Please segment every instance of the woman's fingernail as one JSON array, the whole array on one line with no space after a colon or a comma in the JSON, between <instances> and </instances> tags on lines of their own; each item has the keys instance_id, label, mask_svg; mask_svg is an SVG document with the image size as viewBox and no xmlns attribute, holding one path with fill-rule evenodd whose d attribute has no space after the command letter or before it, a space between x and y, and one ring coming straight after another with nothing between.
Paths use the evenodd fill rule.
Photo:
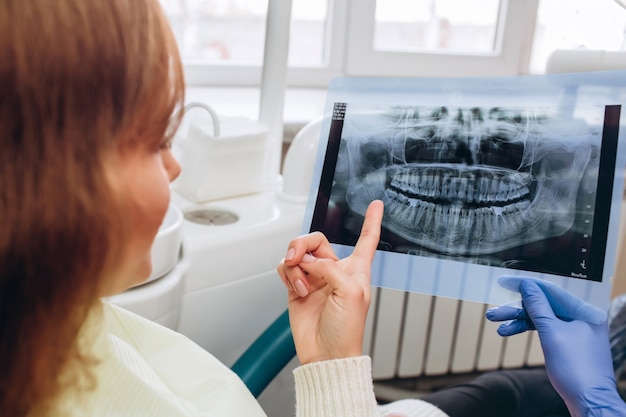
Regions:
<instances>
[{"instance_id":1,"label":"woman's fingernail","mask_svg":"<svg viewBox=\"0 0 626 417\"><path fill-rule=\"evenodd\" d=\"M306 297L309 293L307 288L306 286L302 280L296 280L294 285L295 287L296 293L301 297Z\"/></svg>"},{"instance_id":2,"label":"woman's fingernail","mask_svg":"<svg viewBox=\"0 0 626 417\"><path fill-rule=\"evenodd\" d=\"M315 257L309 253L307 253L303 255L301 262L306 263L310 263L314 261L315 259Z\"/></svg>"},{"instance_id":3,"label":"woman's fingernail","mask_svg":"<svg viewBox=\"0 0 626 417\"><path fill-rule=\"evenodd\" d=\"M286 254L285 259L287 261L293 259L293 258L295 254L295 250L293 248L289 248L289 249Z\"/></svg>"}]
</instances>

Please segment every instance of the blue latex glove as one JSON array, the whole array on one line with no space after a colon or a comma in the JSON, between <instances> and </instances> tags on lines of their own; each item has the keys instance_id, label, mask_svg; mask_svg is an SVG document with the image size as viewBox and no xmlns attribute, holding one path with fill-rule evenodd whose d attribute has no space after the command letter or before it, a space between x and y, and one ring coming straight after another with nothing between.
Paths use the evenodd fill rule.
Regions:
<instances>
[{"instance_id":1,"label":"blue latex glove","mask_svg":"<svg viewBox=\"0 0 626 417\"><path fill-rule=\"evenodd\" d=\"M616 387L609 344L608 329L605 312L575 297L554 284L545 281L520 277L502 277L498 280L503 287L519 291L522 296L523 309L507 306L497 307L487 311L487 318L492 321L508 321L498 328L498 333L504 337L534 329L538 331L547 370L551 383L564 400L572 416L626 416L626 405L619 396Z\"/></svg>"}]
</instances>

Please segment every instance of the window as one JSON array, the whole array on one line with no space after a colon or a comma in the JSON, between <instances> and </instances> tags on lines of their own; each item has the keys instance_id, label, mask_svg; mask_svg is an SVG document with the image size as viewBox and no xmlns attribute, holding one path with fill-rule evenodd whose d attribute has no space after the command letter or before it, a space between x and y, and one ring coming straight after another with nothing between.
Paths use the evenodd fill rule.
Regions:
<instances>
[{"instance_id":1,"label":"window","mask_svg":"<svg viewBox=\"0 0 626 417\"><path fill-rule=\"evenodd\" d=\"M267 1L244 0L230 1L182 0L161 0L164 8L169 17L177 39L183 60L190 64L202 64L222 65L228 63L234 63L238 65L261 65L263 54L263 42L265 31L265 15L267 8Z\"/></svg>"},{"instance_id":2,"label":"window","mask_svg":"<svg viewBox=\"0 0 626 417\"><path fill-rule=\"evenodd\" d=\"M268 0L160 0L172 26L186 67L188 80L193 84L259 84L264 53ZM325 1L293 0L290 33L290 44L289 65L295 67L323 68L328 67L326 45L328 5Z\"/></svg>"},{"instance_id":3,"label":"window","mask_svg":"<svg viewBox=\"0 0 626 417\"><path fill-rule=\"evenodd\" d=\"M386 0L376 2L373 47L379 51L416 52L428 52L493 54L497 49L497 35L499 8L500 4L499 0L482 0L480 7L476 7L475 3L457 0L423 1Z\"/></svg>"},{"instance_id":4,"label":"window","mask_svg":"<svg viewBox=\"0 0 626 417\"><path fill-rule=\"evenodd\" d=\"M521 29L533 24L536 2L531 0L519 1L504 0L496 1L481 1L479 14L472 11L476 3L459 0L433 0L395 1L394 15L412 16L412 28L418 28L420 21L425 29L421 37L423 46L408 52L381 48L375 37L376 32L383 38L385 22L389 22L388 0L360 0L358 9L352 8L350 15L350 40L347 52L346 72L354 75L385 76L467 76L515 74L525 63L521 51L532 35Z\"/></svg>"},{"instance_id":5,"label":"window","mask_svg":"<svg viewBox=\"0 0 626 417\"><path fill-rule=\"evenodd\" d=\"M624 50L624 38L626 27L626 10L615 1L611 0L594 1L574 0L542 0L539 5L537 15L537 21L530 64L530 73L543 73L549 56L556 49L574 50L598 50L617 51Z\"/></svg>"},{"instance_id":6,"label":"window","mask_svg":"<svg viewBox=\"0 0 626 417\"><path fill-rule=\"evenodd\" d=\"M191 64L222 65L226 64L258 66L262 64L264 45L266 15L268 4L267 0L160 0L169 18L177 38L183 59ZM290 65L299 66L321 66L324 61L324 32L326 24L327 3L295 0L292 7L291 44Z\"/></svg>"},{"instance_id":7,"label":"window","mask_svg":"<svg viewBox=\"0 0 626 417\"><path fill-rule=\"evenodd\" d=\"M324 86L334 77L343 75L358 76L491 76L543 72L547 58L553 50L581 48L619 50L623 48L626 11L613 0L481 0L480 5L463 0L291 0L292 13L290 31L288 83L292 86ZM260 85L268 0L161 0L174 29L185 64L189 85ZM289 5L290 0L269 0Z\"/></svg>"}]
</instances>

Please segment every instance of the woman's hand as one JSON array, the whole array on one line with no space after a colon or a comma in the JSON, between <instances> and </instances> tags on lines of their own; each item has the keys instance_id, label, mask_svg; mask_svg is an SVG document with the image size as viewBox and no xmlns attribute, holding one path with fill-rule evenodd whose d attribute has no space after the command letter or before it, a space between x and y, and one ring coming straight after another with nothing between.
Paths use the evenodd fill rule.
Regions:
<instances>
[{"instance_id":1,"label":"woman's hand","mask_svg":"<svg viewBox=\"0 0 626 417\"><path fill-rule=\"evenodd\" d=\"M290 323L299 360L303 364L318 361L356 356L362 355L362 349L365 323L370 301L370 269L379 240L383 210L383 203L377 200L371 203L367 210L359 239L351 255L341 260L337 258L329 242L322 233L316 232L296 238L289 245L286 257L278 266L277 270L288 290L288 296Z\"/></svg>"}]
</instances>

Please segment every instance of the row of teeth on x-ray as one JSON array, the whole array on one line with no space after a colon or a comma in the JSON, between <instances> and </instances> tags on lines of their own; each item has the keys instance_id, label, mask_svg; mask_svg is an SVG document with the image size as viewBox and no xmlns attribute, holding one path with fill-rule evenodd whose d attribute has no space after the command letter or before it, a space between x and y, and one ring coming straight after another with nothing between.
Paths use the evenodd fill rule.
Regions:
<instances>
[{"instance_id":1,"label":"row of teeth on x-ray","mask_svg":"<svg viewBox=\"0 0 626 417\"><path fill-rule=\"evenodd\" d=\"M417 172L410 170L402 170L394 175L390 182L390 189L421 200L441 200L452 203L457 202L474 206L479 206L483 204L495 204L519 199L523 197L528 198L529 192L530 174L521 174L503 178L479 177L471 173L463 173L459 176L447 175L437 175L437 173Z\"/></svg>"},{"instance_id":2,"label":"row of teeth on x-ray","mask_svg":"<svg viewBox=\"0 0 626 417\"><path fill-rule=\"evenodd\" d=\"M415 225L420 224L431 225L422 228L430 239L436 241L438 235L443 233L447 235L446 239L467 245L472 241L483 241L491 238L493 234L506 235L513 233L521 228L532 214L529 200L525 200L503 206L488 206L476 208L463 207L459 205L449 205L437 204L421 200L408 198L389 189L384 198L388 204L388 215L393 218L396 225L406 229L410 228L417 231ZM425 244L430 242L420 242Z\"/></svg>"},{"instance_id":3,"label":"row of teeth on x-ray","mask_svg":"<svg viewBox=\"0 0 626 417\"><path fill-rule=\"evenodd\" d=\"M364 117L363 134L344 138L344 162L350 165L346 201L353 211L363 214L370 200L379 199L385 201L386 211L383 226L409 242L441 253L466 255L487 254L543 239L561 235L571 228L575 217L576 196L585 171L592 155L589 126L572 120L562 121L545 113L515 109L440 108L430 109L407 107ZM352 132L359 123L357 115L352 122Z\"/></svg>"}]
</instances>

